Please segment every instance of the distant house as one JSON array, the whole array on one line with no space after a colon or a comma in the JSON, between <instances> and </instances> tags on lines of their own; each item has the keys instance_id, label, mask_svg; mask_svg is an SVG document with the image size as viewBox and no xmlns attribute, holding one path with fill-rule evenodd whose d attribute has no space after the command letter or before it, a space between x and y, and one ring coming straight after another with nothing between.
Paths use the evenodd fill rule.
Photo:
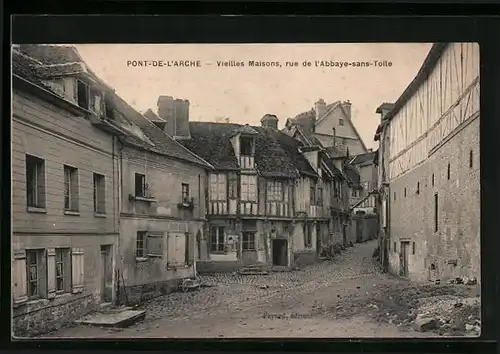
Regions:
<instances>
[{"instance_id":1,"label":"distant house","mask_svg":"<svg viewBox=\"0 0 500 354\"><path fill-rule=\"evenodd\" d=\"M315 104L314 108L306 112L300 113L294 118L287 119L284 132L302 141L307 140L311 143L316 144L319 142L323 147L336 147L344 153L348 151L350 155L357 155L366 153L367 149L362 139L352 121L351 112L351 103L348 101L337 101L331 104L326 104L323 99L319 99Z\"/></svg>"},{"instance_id":2,"label":"distant house","mask_svg":"<svg viewBox=\"0 0 500 354\"><path fill-rule=\"evenodd\" d=\"M425 281L453 279L459 277L474 277L480 281L480 187L479 146L480 110L479 47L477 43L439 43L433 45L419 72L392 107L383 104L377 111L382 117L374 139L380 142L378 161L380 205L382 212L383 260L391 272L413 279Z\"/></svg>"},{"instance_id":3,"label":"distant house","mask_svg":"<svg viewBox=\"0 0 500 354\"><path fill-rule=\"evenodd\" d=\"M378 170L375 162L378 153L370 150L369 152L359 155L353 157L349 160L348 164L356 169L359 174L359 185L363 188L359 189L353 189L353 193L351 193L350 207L352 207L354 212L362 211L366 213L371 213L376 214L376 197L374 193L377 189L377 178Z\"/></svg>"}]
</instances>

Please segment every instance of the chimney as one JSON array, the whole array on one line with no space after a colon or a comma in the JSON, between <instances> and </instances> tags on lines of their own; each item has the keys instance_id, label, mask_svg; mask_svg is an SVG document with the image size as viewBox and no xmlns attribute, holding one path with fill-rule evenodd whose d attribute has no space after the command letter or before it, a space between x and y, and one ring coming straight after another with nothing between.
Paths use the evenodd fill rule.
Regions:
<instances>
[{"instance_id":1,"label":"chimney","mask_svg":"<svg viewBox=\"0 0 500 354\"><path fill-rule=\"evenodd\" d=\"M349 120L351 120L351 103L348 99L347 101L342 102L342 106L346 113Z\"/></svg>"},{"instance_id":2,"label":"chimney","mask_svg":"<svg viewBox=\"0 0 500 354\"><path fill-rule=\"evenodd\" d=\"M165 127L164 131L175 139L183 139L190 138L189 121L189 100L175 99L171 96L160 96L157 101L158 111L158 116L166 121Z\"/></svg>"},{"instance_id":3,"label":"chimney","mask_svg":"<svg viewBox=\"0 0 500 354\"><path fill-rule=\"evenodd\" d=\"M278 128L278 119L276 115L268 114L267 114L263 116L260 121L262 127L266 127L273 128L277 130Z\"/></svg>"},{"instance_id":4,"label":"chimney","mask_svg":"<svg viewBox=\"0 0 500 354\"><path fill-rule=\"evenodd\" d=\"M321 98L315 103L315 109L314 107L315 112L315 116L316 120L319 120L326 112L326 105L325 101Z\"/></svg>"}]
</instances>

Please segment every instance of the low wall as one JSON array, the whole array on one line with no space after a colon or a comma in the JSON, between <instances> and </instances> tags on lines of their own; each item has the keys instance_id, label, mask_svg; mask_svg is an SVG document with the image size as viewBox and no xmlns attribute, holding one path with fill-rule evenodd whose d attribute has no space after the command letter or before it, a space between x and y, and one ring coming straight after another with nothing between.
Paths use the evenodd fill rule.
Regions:
<instances>
[{"instance_id":1,"label":"low wall","mask_svg":"<svg viewBox=\"0 0 500 354\"><path fill-rule=\"evenodd\" d=\"M97 310L99 301L91 294L85 295L64 294L52 300L43 299L32 301L14 308L13 309L13 335L16 337L25 337L41 335L59 329L65 325L69 324L91 312Z\"/></svg>"},{"instance_id":2,"label":"low wall","mask_svg":"<svg viewBox=\"0 0 500 354\"><path fill-rule=\"evenodd\" d=\"M177 291L183 280L178 278L165 281L153 283L149 283L140 285L120 287L117 295L120 304L138 304L144 301L148 300L164 295Z\"/></svg>"},{"instance_id":3,"label":"low wall","mask_svg":"<svg viewBox=\"0 0 500 354\"><path fill-rule=\"evenodd\" d=\"M312 264L316 262L317 260L317 255L315 251L297 251L293 253L294 257L294 265L297 266L302 266Z\"/></svg>"},{"instance_id":4,"label":"low wall","mask_svg":"<svg viewBox=\"0 0 500 354\"><path fill-rule=\"evenodd\" d=\"M241 261L196 261L196 269L198 274L221 273L226 273L235 272L241 269L243 265Z\"/></svg>"}]
</instances>

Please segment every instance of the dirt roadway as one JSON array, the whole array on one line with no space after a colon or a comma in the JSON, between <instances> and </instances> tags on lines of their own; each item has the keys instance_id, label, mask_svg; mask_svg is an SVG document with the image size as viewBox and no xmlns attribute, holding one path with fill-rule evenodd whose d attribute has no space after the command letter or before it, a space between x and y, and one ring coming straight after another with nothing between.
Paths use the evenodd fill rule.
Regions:
<instances>
[{"instance_id":1,"label":"dirt roadway","mask_svg":"<svg viewBox=\"0 0 500 354\"><path fill-rule=\"evenodd\" d=\"M395 325L378 321L364 314L364 310L360 308L349 317L336 315L336 309L341 310L350 306L367 306L361 302L352 301L342 302L344 298L352 299L365 297L382 285L388 287L400 285L402 280L377 272L370 256L377 243L372 241L350 248L333 263L324 265L315 272L303 271L300 280L299 275L287 275L294 281L286 283L282 275L250 277L237 281L222 277L218 287L202 289L195 294L172 295L154 301L146 307L147 311L146 320L129 328L123 329L107 329L96 327L77 326L63 329L48 335L44 338L64 337L83 338L166 338L297 337L315 337L319 338L346 337L428 337L434 334L405 331ZM214 305L201 309L195 307L180 310L175 306L164 305L174 303L168 299L177 297L189 296L199 300L192 304L199 304L201 298ZM266 290L254 285L244 288L242 282L258 279L259 284L271 283Z\"/></svg>"}]
</instances>

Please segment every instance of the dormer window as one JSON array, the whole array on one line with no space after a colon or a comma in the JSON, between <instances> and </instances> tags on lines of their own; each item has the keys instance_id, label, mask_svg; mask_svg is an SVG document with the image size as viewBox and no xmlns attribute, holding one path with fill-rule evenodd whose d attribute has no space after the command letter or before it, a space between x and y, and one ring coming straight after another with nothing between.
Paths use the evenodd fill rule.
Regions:
<instances>
[{"instance_id":1,"label":"dormer window","mask_svg":"<svg viewBox=\"0 0 500 354\"><path fill-rule=\"evenodd\" d=\"M89 88L87 84L79 80L77 82L77 102L80 107L87 109L89 109Z\"/></svg>"},{"instance_id":2,"label":"dormer window","mask_svg":"<svg viewBox=\"0 0 500 354\"><path fill-rule=\"evenodd\" d=\"M100 116L104 111L104 102L102 93L99 91L90 87L87 83L77 80L77 101L79 106L83 108L91 111L95 113Z\"/></svg>"},{"instance_id":3,"label":"dormer window","mask_svg":"<svg viewBox=\"0 0 500 354\"><path fill-rule=\"evenodd\" d=\"M339 120L339 125L342 126L344 125L344 121L341 117Z\"/></svg>"},{"instance_id":4,"label":"dormer window","mask_svg":"<svg viewBox=\"0 0 500 354\"><path fill-rule=\"evenodd\" d=\"M254 154L254 139L250 137L241 137L240 140L240 154L244 156L253 156Z\"/></svg>"}]
</instances>

